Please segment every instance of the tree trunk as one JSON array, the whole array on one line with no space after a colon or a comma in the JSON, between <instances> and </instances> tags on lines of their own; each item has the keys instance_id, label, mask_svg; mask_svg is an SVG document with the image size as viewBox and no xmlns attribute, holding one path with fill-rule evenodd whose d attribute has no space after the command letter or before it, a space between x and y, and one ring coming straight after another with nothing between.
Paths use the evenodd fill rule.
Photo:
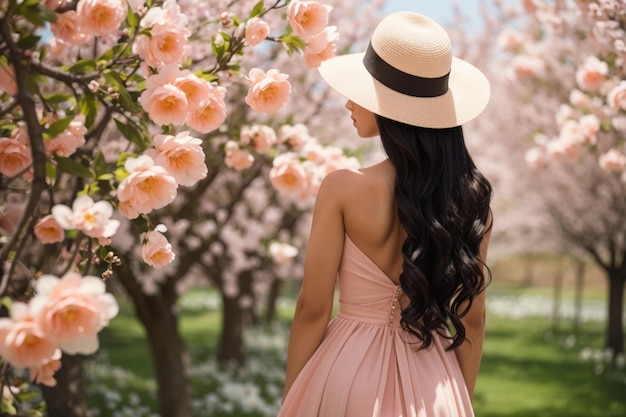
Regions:
<instances>
[{"instance_id":1,"label":"tree trunk","mask_svg":"<svg viewBox=\"0 0 626 417\"><path fill-rule=\"evenodd\" d=\"M276 317L276 313L277 309L276 305L283 284L283 280L275 278L271 285L267 300L265 316L265 323L270 326L274 321Z\"/></svg>"},{"instance_id":2,"label":"tree trunk","mask_svg":"<svg viewBox=\"0 0 626 417\"><path fill-rule=\"evenodd\" d=\"M585 275L586 266L584 261L580 259L576 259L575 292L574 316L573 327L574 335L578 336L581 326L581 319L583 300L584 285Z\"/></svg>"},{"instance_id":3,"label":"tree trunk","mask_svg":"<svg viewBox=\"0 0 626 417\"><path fill-rule=\"evenodd\" d=\"M191 417L190 391L187 371L189 367L189 358L179 330L177 314L173 312L172 306L152 302L151 314L146 315L138 314L147 332L158 388L159 407L161 416L176 417Z\"/></svg>"},{"instance_id":4,"label":"tree trunk","mask_svg":"<svg viewBox=\"0 0 626 417\"><path fill-rule=\"evenodd\" d=\"M222 293L223 310L222 323L222 331L220 337L218 352L218 360L221 362L235 361L242 366L245 360L243 337L243 322L244 316L239 301L239 296L235 297L229 297Z\"/></svg>"},{"instance_id":5,"label":"tree trunk","mask_svg":"<svg viewBox=\"0 0 626 417\"><path fill-rule=\"evenodd\" d=\"M157 385L157 393L159 404L159 414L164 417L191 417L191 399L188 375L189 359L184 343L179 331L178 320L175 307L177 296L174 282L168 280L159 286L159 291L154 295L145 294L128 265L128 261L124 260L118 270L118 278L131 298L133 302L137 316L145 328L148 338Z\"/></svg>"},{"instance_id":6,"label":"tree trunk","mask_svg":"<svg viewBox=\"0 0 626 417\"><path fill-rule=\"evenodd\" d=\"M553 307L552 316L552 328L555 332L559 331L560 323L560 309L562 297L563 277L563 257L560 257L558 261L556 274L555 272L554 291Z\"/></svg>"},{"instance_id":7,"label":"tree trunk","mask_svg":"<svg viewBox=\"0 0 626 417\"><path fill-rule=\"evenodd\" d=\"M606 347L612 350L614 358L619 354L624 352L624 342L623 313L624 291L626 279L623 275L616 271L609 273L608 277L609 281L608 324L606 342Z\"/></svg>"},{"instance_id":8,"label":"tree trunk","mask_svg":"<svg viewBox=\"0 0 626 417\"><path fill-rule=\"evenodd\" d=\"M58 384L54 387L41 386L44 399L46 403L48 417L91 417L88 407L83 389L84 385L83 380L82 356L78 355L72 355L62 354L62 367L54 374Z\"/></svg>"}]
</instances>

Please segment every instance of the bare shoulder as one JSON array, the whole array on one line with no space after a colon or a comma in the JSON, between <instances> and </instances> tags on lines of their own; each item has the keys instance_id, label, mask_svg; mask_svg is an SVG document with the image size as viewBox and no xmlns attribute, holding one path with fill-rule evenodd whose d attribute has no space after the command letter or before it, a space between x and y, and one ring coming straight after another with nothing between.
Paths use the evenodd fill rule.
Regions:
<instances>
[{"instance_id":1,"label":"bare shoulder","mask_svg":"<svg viewBox=\"0 0 626 417\"><path fill-rule=\"evenodd\" d=\"M360 181L362 181L363 174L360 170L344 169L339 169L327 174L324 178L320 186L319 194L323 196L329 197L333 196L340 199L357 186Z\"/></svg>"}]
</instances>

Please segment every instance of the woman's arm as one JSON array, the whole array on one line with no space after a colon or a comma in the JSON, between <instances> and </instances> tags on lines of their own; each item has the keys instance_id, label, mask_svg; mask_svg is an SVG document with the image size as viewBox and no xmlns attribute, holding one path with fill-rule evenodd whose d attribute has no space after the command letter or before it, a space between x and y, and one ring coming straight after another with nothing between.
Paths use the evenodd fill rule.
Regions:
<instances>
[{"instance_id":1,"label":"woman's arm","mask_svg":"<svg viewBox=\"0 0 626 417\"><path fill-rule=\"evenodd\" d=\"M304 265L304 275L301 289L297 301L289 342L284 395L288 392L297 376L318 347L324 336L332 311L335 286L344 243L344 230L341 200L342 176L346 174L336 171L325 178L318 193L314 210L311 232L308 242Z\"/></svg>"},{"instance_id":2,"label":"woman's arm","mask_svg":"<svg viewBox=\"0 0 626 417\"><path fill-rule=\"evenodd\" d=\"M471 398L473 399L475 386L481 362L485 332L486 316L486 287L482 292L473 299L472 306L468 312L461 320L465 328L466 334L466 339L455 351L463 376ZM491 230L490 229L481 242L480 257L483 262L486 262L488 244L490 238ZM491 224L491 215L487 221Z\"/></svg>"}]
</instances>

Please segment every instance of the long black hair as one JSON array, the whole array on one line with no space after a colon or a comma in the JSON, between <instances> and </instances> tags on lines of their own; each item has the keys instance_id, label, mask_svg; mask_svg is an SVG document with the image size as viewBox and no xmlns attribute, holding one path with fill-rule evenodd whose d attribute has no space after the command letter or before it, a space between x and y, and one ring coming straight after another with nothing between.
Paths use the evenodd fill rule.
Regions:
<instances>
[{"instance_id":1,"label":"long black hair","mask_svg":"<svg viewBox=\"0 0 626 417\"><path fill-rule=\"evenodd\" d=\"M435 129L412 126L376 115L383 147L395 169L395 198L400 222L408 235L402 246L403 262L400 286L411 302L402 311L401 324L405 331L417 336L423 349L433 344L433 331L451 339L450 349L457 347L465 340L465 328L460 319L468 312L474 298L485 289L490 279L489 269L486 277L483 271L484 264L479 253L481 242L491 227L490 217L491 185L476 167L465 145L462 127ZM451 325L455 329L450 337L445 330Z\"/></svg>"}]
</instances>

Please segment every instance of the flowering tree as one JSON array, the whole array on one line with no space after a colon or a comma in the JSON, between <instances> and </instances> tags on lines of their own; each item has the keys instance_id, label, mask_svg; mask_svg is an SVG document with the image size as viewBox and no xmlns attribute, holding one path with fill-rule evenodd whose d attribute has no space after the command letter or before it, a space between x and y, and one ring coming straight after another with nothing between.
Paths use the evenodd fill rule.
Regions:
<instances>
[{"instance_id":1,"label":"flowering tree","mask_svg":"<svg viewBox=\"0 0 626 417\"><path fill-rule=\"evenodd\" d=\"M616 355L623 351L623 297L626 280L626 164L624 135L626 131L626 85L624 79L626 12L626 3L617 1L557 1L525 0L511 7L495 1L493 11L485 11L488 29L481 50L493 51L488 68L493 84L505 87L504 94L495 93L496 102L489 110L495 129L490 130L515 151L507 154L518 161L525 157L527 168L519 169L516 181L509 182L519 205L530 213L523 218L543 227L566 245L585 253L606 271L609 284L609 316L606 344ZM524 150L519 144L528 144L532 138L535 146L526 145ZM546 216L551 222L536 221Z\"/></svg>"},{"instance_id":2,"label":"flowering tree","mask_svg":"<svg viewBox=\"0 0 626 417\"><path fill-rule=\"evenodd\" d=\"M259 289L271 287L273 279L264 267L277 264L276 276L291 274L285 261L296 256L297 234L304 226L299 222L323 176L331 170L356 164L338 148L320 145L297 120L298 113L285 108L294 79L308 87L316 81L302 68L316 66L335 52L338 34L328 23L329 7L313 1L228 2L92 0L0 1L0 170L3 238L0 244L1 293L18 302L5 304L11 316L0 321L0 351L8 373L12 368L30 368L32 380L53 387L44 389L50 415L84 415L86 411L78 382L80 359L72 354L91 354L98 348L97 334L117 313L117 302L105 289L104 281L113 276L124 286L148 335L156 371L162 416L190 415L185 350L178 329L175 302L186 288L205 275L222 293L230 335L222 336L222 354L229 352L241 321L231 319L253 304ZM300 115L301 122L323 110L325 93L307 87L300 98L309 105ZM288 57L301 50L305 66L294 66L289 76L278 69L261 70L268 61L286 67ZM347 17L354 4L340 9Z\"/></svg>"}]
</instances>

